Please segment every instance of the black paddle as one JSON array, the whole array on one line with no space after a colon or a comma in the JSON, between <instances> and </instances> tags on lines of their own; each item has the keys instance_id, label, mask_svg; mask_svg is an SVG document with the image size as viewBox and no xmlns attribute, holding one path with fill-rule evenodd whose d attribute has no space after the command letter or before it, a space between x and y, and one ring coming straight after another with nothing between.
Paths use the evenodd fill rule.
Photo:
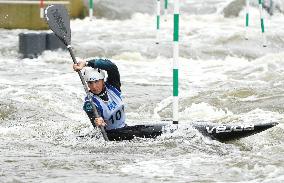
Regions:
<instances>
[{"instance_id":1,"label":"black paddle","mask_svg":"<svg viewBox=\"0 0 284 183\"><path fill-rule=\"evenodd\" d=\"M77 62L71 47L71 36L70 21L69 16L67 10L64 5L49 5L45 10L45 16L47 23L49 27L55 34L66 46L71 56L74 63L75 64L77 64ZM100 117L93 102L91 94L89 91L85 81L82 75L81 71L78 71L78 74L84 87L88 99L92 105L94 112L94 118ZM104 140L109 141L106 133L103 127L101 126L99 127L103 136ZM89 117L93 127L97 127L96 126L93 119Z\"/></svg>"}]
</instances>

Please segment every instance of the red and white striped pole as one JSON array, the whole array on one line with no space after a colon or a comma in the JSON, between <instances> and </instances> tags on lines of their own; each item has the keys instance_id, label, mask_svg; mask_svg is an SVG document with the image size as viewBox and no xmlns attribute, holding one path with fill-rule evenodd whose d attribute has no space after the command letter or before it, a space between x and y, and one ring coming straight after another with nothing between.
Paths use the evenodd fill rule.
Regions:
<instances>
[{"instance_id":1,"label":"red and white striped pole","mask_svg":"<svg viewBox=\"0 0 284 183\"><path fill-rule=\"evenodd\" d=\"M40 0L40 18L44 18L44 4L43 0Z\"/></svg>"}]
</instances>

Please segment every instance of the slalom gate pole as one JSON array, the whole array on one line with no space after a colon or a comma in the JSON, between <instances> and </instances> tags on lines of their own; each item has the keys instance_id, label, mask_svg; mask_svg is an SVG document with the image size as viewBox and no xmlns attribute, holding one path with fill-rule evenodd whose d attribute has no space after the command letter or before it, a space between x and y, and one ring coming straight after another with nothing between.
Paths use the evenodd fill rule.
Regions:
<instances>
[{"instance_id":1,"label":"slalom gate pole","mask_svg":"<svg viewBox=\"0 0 284 183\"><path fill-rule=\"evenodd\" d=\"M266 47L266 39L264 27L264 22L263 7L263 0L258 0L259 5L260 19L261 27L263 42L263 47Z\"/></svg>"},{"instance_id":2,"label":"slalom gate pole","mask_svg":"<svg viewBox=\"0 0 284 183\"><path fill-rule=\"evenodd\" d=\"M248 40L248 33L249 19L249 0L246 0L246 10L245 8L246 12L246 16L245 31L245 39Z\"/></svg>"},{"instance_id":3,"label":"slalom gate pole","mask_svg":"<svg viewBox=\"0 0 284 183\"><path fill-rule=\"evenodd\" d=\"M40 0L40 18L44 18L44 4L43 0Z\"/></svg>"},{"instance_id":4,"label":"slalom gate pole","mask_svg":"<svg viewBox=\"0 0 284 183\"><path fill-rule=\"evenodd\" d=\"M164 0L164 21L167 22L168 6L168 0Z\"/></svg>"},{"instance_id":5,"label":"slalom gate pole","mask_svg":"<svg viewBox=\"0 0 284 183\"><path fill-rule=\"evenodd\" d=\"M174 23L173 42L173 124L178 124L178 117L179 119L178 112L178 72L179 66L178 62L179 52L179 0L175 0L174 3Z\"/></svg>"},{"instance_id":6,"label":"slalom gate pole","mask_svg":"<svg viewBox=\"0 0 284 183\"><path fill-rule=\"evenodd\" d=\"M93 0L89 0L89 18L92 19L93 17L93 11L94 13L93 9L94 5Z\"/></svg>"},{"instance_id":7,"label":"slalom gate pole","mask_svg":"<svg viewBox=\"0 0 284 183\"><path fill-rule=\"evenodd\" d=\"M159 44L160 40L160 9L161 11L160 4L160 0L157 0L157 10L156 14L157 12L156 19L156 44Z\"/></svg>"}]
</instances>

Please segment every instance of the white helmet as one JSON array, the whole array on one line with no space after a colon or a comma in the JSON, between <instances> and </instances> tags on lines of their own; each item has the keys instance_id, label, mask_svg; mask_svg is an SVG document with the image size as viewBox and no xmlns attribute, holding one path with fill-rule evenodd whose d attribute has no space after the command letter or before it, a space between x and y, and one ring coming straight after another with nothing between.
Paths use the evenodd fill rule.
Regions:
<instances>
[{"instance_id":1,"label":"white helmet","mask_svg":"<svg viewBox=\"0 0 284 183\"><path fill-rule=\"evenodd\" d=\"M103 71L99 69L95 69L91 67L85 67L84 72L83 70L83 75L86 82L91 81L96 81L102 79L104 79L105 75Z\"/></svg>"}]
</instances>

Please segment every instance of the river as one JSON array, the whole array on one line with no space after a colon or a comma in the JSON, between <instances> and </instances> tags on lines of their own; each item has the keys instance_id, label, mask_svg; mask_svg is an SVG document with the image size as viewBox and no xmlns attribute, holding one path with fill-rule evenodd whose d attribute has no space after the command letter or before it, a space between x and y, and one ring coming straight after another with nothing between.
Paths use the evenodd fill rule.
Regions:
<instances>
[{"instance_id":1,"label":"river","mask_svg":"<svg viewBox=\"0 0 284 183\"><path fill-rule=\"evenodd\" d=\"M155 139L137 139L121 142L104 142L98 130L93 129L82 108L84 96L84 91L78 76L72 69L72 61L68 52L62 50L56 51L46 51L36 59L22 59L18 51L18 33L35 31L0 29L0 173L0 182L107 182L247 182L272 182L279 183L284 181L284 105L284 29L282 28L284 15L276 11L272 17L265 12L267 47L262 47L262 38L257 7L251 7L251 23L248 36L249 40L244 40L244 31L245 11L241 11L238 17L225 18L221 10L229 3L225 0L206 0L202 2L196 0L181 4L180 26L179 91L179 129L173 133L166 133ZM155 13L140 12L131 14L131 18L115 19L97 18L91 21L87 18L83 20L71 20L72 42L76 57L83 59L93 57L110 59L117 65L120 71L128 125L159 123L172 118L172 15L168 14L167 21L161 20L161 42L156 46ZM227 143L223 143L203 137L199 132L186 126L193 121L209 121L214 123L251 124L278 122L278 126L253 136ZM189 5L194 13L187 12Z\"/></svg>"}]
</instances>

